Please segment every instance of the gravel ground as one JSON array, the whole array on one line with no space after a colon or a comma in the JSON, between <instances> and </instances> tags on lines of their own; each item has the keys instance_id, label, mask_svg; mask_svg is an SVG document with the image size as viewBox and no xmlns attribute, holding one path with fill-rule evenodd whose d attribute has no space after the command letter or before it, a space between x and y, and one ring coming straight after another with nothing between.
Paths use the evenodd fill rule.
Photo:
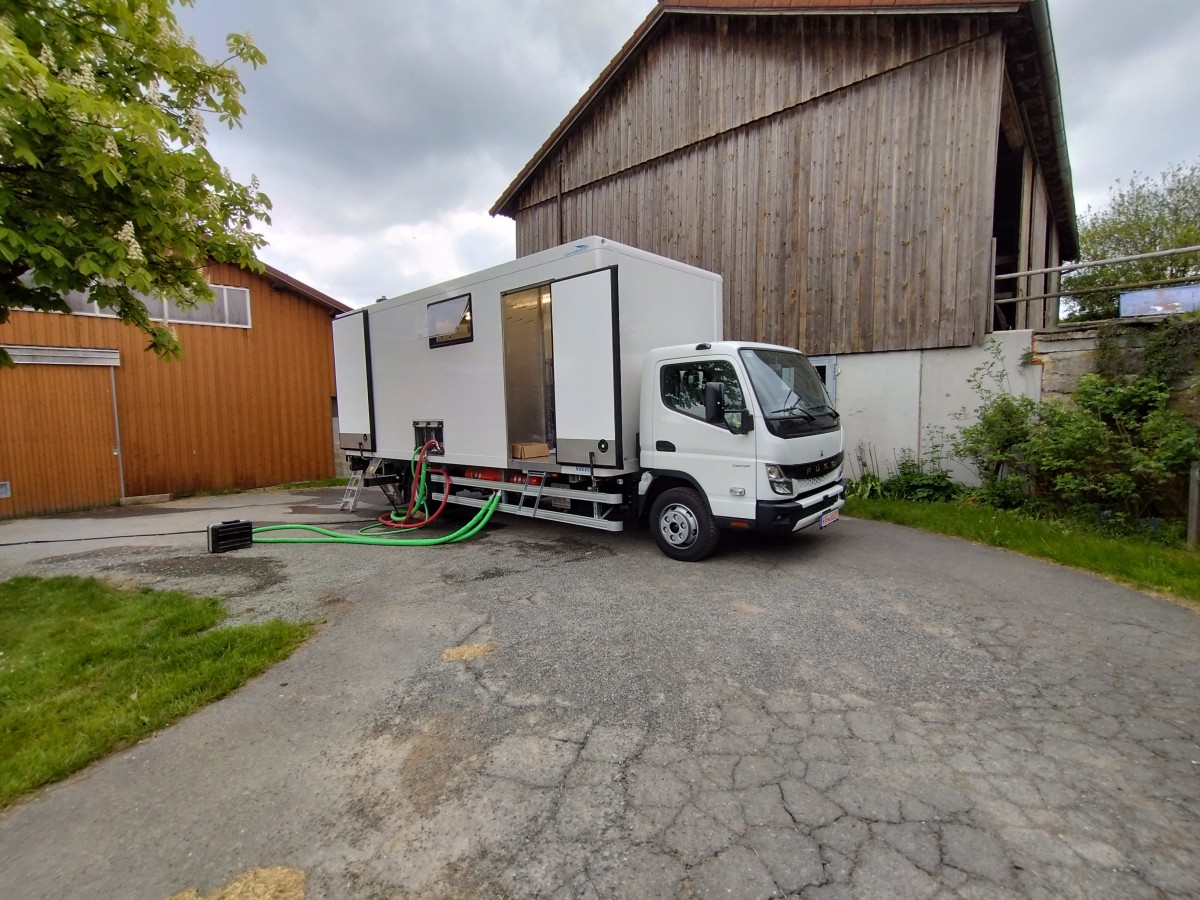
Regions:
<instances>
[{"instance_id":1,"label":"gravel ground","mask_svg":"<svg viewBox=\"0 0 1200 900\"><path fill-rule=\"evenodd\" d=\"M274 546L209 557L191 534L80 545L0 546L0 572L82 572L223 596L241 621L278 615L326 622L315 639L285 663L228 699L0 816L0 897L112 896L162 898L191 885L209 891L255 866L286 865L307 872L309 897L1200 897L1200 704L1200 617L1191 609L1013 554L882 524L851 520L781 541L732 536L708 563L679 565L660 556L644 533L612 535L504 518L476 540L452 547L400 549ZM204 517L329 520L340 491L200 500L148 515L77 520L79 532L183 530ZM0 545L39 527L0 525Z\"/></svg>"}]
</instances>

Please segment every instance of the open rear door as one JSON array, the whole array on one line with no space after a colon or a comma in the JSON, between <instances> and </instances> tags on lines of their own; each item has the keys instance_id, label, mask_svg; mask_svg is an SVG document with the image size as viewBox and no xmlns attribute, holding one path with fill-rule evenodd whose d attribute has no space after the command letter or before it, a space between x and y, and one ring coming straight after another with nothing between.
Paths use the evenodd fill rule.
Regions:
<instances>
[{"instance_id":1,"label":"open rear door","mask_svg":"<svg viewBox=\"0 0 1200 900\"><path fill-rule=\"evenodd\" d=\"M616 267L611 267L555 282L551 285L554 383L557 461L561 464L616 466L621 459L619 329Z\"/></svg>"},{"instance_id":2,"label":"open rear door","mask_svg":"<svg viewBox=\"0 0 1200 900\"><path fill-rule=\"evenodd\" d=\"M339 427L339 446L345 450L375 451L375 440L373 419L369 321L367 312L363 310L333 319L333 336Z\"/></svg>"}]
</instances>

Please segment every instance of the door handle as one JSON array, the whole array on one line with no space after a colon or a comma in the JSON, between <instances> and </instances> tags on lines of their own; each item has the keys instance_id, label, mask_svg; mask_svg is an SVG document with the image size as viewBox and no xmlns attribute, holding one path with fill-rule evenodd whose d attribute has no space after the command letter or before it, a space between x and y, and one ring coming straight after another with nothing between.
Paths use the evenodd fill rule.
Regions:
<instances>
[{"instance_id":1,"label":"door handle","mask_svg":"<svg viewBox=\"0 0 1200 900\"><path fill-rule=\"evenodd\" d=\"M656 442L656 451L665 452L676 452L676 447L672 442L660 440Z\"/></svg>"}]
</instances>

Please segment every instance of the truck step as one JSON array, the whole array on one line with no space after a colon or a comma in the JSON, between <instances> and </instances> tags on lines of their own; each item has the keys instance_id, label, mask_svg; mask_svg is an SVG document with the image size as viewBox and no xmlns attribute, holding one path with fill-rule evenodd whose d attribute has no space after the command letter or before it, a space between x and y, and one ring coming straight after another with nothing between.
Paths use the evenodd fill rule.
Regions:
<instances>
[{"instance_id":1,"label":"truck step","mask_svg":"<svg viewBox=\"0 0 1200 900\"><path fill-rule=\"evenodd\" d=\"M615 506L621 504L625 498L619 493L592 492L546 485L541 490L541 497L556 497L594 502ZM504 482L482 479L474 479L461 476L452 476L451 481L455 487L470 487L484 490L490 493L499 490L509 493L520 494L526 485L519 482ZM439 474L431 472L430 477L435 484L444 485L444 478ZM538 486L532 485L527 496L533 494Z\"/></svg>"},{"instance_id":2,"label":"truck step","mask_svg":"<svg viewBox=\"0 0 1200 900\"><path fill-rule=\"evenodd\" d=\"M624 530L624 521L620 519L604 519L551 509L535 508L502 502L496 506L496 510L528 518L544 519L569 523L611 532L619 532ZM451 494L448 503L478 508L482 508L487 504L488 500ZM497 482L481 482L481 486L488 486L489 492L496 491ZM444 494L431 490L431 499L440 502ZM567 492L576 495L577 500L579 492ZM455 484L460 482L455 478Z\"/></svg>"}]
</instances>

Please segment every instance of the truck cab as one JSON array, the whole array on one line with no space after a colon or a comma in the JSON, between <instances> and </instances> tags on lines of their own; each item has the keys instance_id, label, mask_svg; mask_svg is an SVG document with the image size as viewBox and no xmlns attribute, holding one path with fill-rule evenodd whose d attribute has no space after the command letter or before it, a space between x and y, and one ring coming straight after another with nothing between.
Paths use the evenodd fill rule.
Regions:
<instances>
[{"instance_id":1,"label":"truck cab","mask_svg":"<svg viewBox=\"0 0 1200 900\"><path fill-rule=\"evenodd\" d=\"M640 407L640 462L642 473L638 488L642 509L648 509L652 534L664 554L680 560L699 560L713 552L721 529L742 529L768 534L787 534L817 523L821 528L835 520L844 502L844 436L839 418L812 363L796 349L767 344L723 341L653 349L644 357Z\"/></svg>"}]
</instances>

